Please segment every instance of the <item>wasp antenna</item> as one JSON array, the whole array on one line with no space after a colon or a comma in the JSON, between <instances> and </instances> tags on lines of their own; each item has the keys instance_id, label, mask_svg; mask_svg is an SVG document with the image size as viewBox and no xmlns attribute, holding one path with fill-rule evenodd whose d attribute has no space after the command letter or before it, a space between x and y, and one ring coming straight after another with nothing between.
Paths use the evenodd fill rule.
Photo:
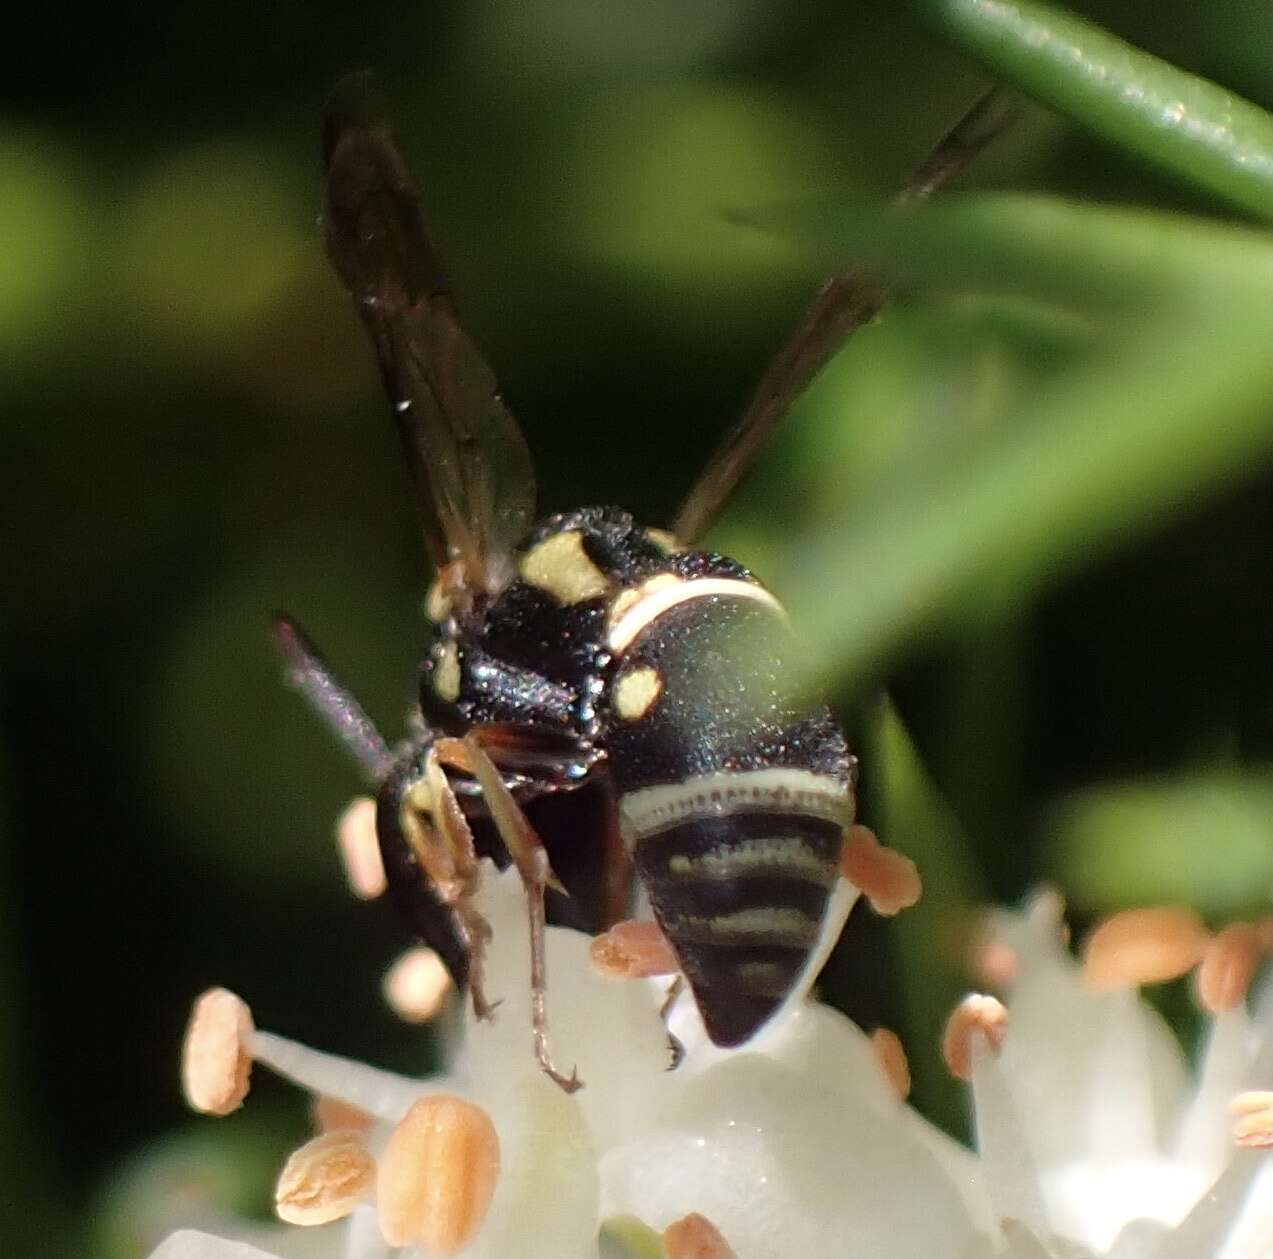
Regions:
<instances>
[{"instance_id":1,"label":"wasp antenna","mask_svg":"<svg viewBox=\"0 0 1273 1259\"><path fill-rule=\"evenodd\" d=\"M985 92L951 129L932 152L914 172L897 200L903 204L926 198L963 172L987 146L1010 126L1019 113L1019 100L1005 89L996 85Z\"/></svg>"},{"instance_id":2,"label":"wasp antenna","mask_svg":"<svg viewBox=\"0 0 1273 1259\"><path fill-rule=\"evenodd\" d=\"M359 762L370 780L378 783L391 764L392 755L384 739L352 694L336 679L314 645L296 622L286 614L276 614L273 619L273 631L286 665L288 683L302 693L314 709Z\"/></svg>"}]
</instances>

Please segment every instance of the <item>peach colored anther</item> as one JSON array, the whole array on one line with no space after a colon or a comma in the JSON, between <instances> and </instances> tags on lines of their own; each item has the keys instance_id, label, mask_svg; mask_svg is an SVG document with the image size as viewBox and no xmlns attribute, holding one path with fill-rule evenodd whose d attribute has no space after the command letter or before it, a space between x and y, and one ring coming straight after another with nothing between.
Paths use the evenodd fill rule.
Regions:
<instances>
[{"instance_id":1,"label":"peach colored anther","mask_svg":"<svg viewBox=\"0 0 1273 1259\"><path fill-rule=\"evenodd\" d=\"M735 1253L715 1226L705 1217L698 1213L692 1213L670 1225L663 1233L662 1244L665 1259L736 1259Z\"/></svg>"},{"instance_id":2,"label":"peach colored anther","mask_svg":"<svg viewBox=\"0 0 1273 1259\"><path fill-rule=\"evenodd\" d=\"M375 1178L375 1162L358 1133L346 1130L327 1133L313 1138L290 1156L280 1174L275 1188L275 1211L287 1223L305 1226L321 1225L343 1218L371 1194Z\"/></svg>"},{"instance_id":3,"label":"peach colored anther","mask_svg":"<svg viewBox=\"0 0 1273 1259\"><path fill-rule=\"evenodd\" d=\"M245 1043L254 1029L249 1007L236 995L222 987L206 990L195 1002L183 1045L181 1074L184 1094L189 1105L197 1111L220 1116L227 1115L239 1107L248 1093L252 1060Z\"/></svg>"},{"instance_id":4,"label":"peach colored anther","mask_svg":"<svg viewBox=\"0 0 1273 1259\"><path fill-rule=\"evenodd\" d=\"M1250 923L1235 922L1223 928L1210 942L1194 975L1195 994L1201 1007L1209 1013L1216 1015L1236 1008L1244 1002L1260 960L1262 950L1257 929Z\"/></svg>"},{"instance_id":5,"label":"peach colored anther","mask_svg":"<svg viewBox=\"0 0 1273 1259\"><path fill-rule=\"evenodd\" d=\"M1273 1091L1249 1091L1238 1095L1230 1104L1230 1109L1235 1118L1233 1133L1235 1143L1242 1147L1264 1149L1273 1148Z\"/></svg>"},{"instance_id":6,"label":"peach colored anther","mask_svg":"<svg viewBox=\"0 0 1273 1259\"><path fill-rule=\"evenodd\" d=\"M972 1079L973 1037L982 1037L992 1050L998 1050L1007 1031L1008 1013L1006 1007L992 995L970 994L955 1008L947 1022L942 1043L942 1056L948 1070L955 1078L966 1081Z\"/></svg>"},{"instance_id":7,"label":"peach colored anther","mask_svg":"<svg viewBox=\"0 0 1273 1259\"><path fill-rule=\"evenodd\" d=\"M375 827L376 803L371 797L363 796L354 799L341 815L337 825L337 841L347 881L351 890L358 899L369 900L377 898L385 891L387 883Z\"/></svg>"},{"instance_id":8,"label":"peach colored anther","mask_svg":"<svg viewBox=\"0 0 1273 1259\"><path fill-rule=\"evenodd\" d=\"M484 1221L496 1184L500 1163L498 1136L485 1110L453 1095L431 1095L415 1101L391 1135L381 1158L377 1180L377 1206L381 1232L387 1244L394 1247L422 1244L432 1255L451 1256L464 1248L473 1239Z\"/></svg>"},{"instance_id":9,"label":"peach colored anther","mask_svg":"<svg viewBox=\"0 0 1273 1259\"><path fill-rule=\"evenodd\" d=\"M1088 986L1098 991L1109 991L1168 981L1186 973L1201 961L1209 943L1209 934L1197 914L1186 906L1163 906L1122 911L1101 922L1088 937L1083 948L1083 975Z\"/></svg>"},{"instance_id":10,"label":"peach colored anther","mask_svg":"<svg viewBox=\"0 0 1273 1259\"><path fill-rule=\"evenodd\" d=\"M972 970L978 981L986 986L1002 990L1010 987L1016 980L1018 968L1017 951L1005 942L988 935L974 944Z\"/></svg>"},{"instance_id":11,"label":"peach colored anther","mask_svg":"<svg viewBox=\"0 0 1273 1259\"><path fill-rule=\"evenodd\" d=\"M840 873L866 896L874 911L883 916L891 916L915 904L922 894L922 885L914 863L896 851L881 845L874 832L864 825L853 824L846 832L840 860Z\"/></svg>"},{"instance_id":12,"label":"peach colored anther","mask_svg":"<svg viewBox=\"0 0 1273 1259\"><path fill-rule=\"evenodd\" d=\"M313 1098L311 1110L314 1126L320 1134L340 1131L366 1133L375 1125L373 1117L360 1108L340 1099L322 1095Z\"/></svg>"},{"instance_id":13,"label":"peach colored anther","mask_svg":"<svg viewBox=\"0 0 1273 1259\"><path fill-rule=\"evenodd\" d=\"M624 921L616 924L606 932L593 938L589 947L590 960L595 970L604 976L622 978L642 978L674 974L680 968L671 946L656 923L648 921Z\"/></svg>"},{"instance_id":14,"label":"peach colored anther","mask_svg":"<svg viewBox=\"0 0 1273 1259\"><path fill-rule=\"evenodd\" d=\"M911 1077L908 1059L903 1045L897 1034L888 1028L878 1027L871 1034L871 1043L877 1059L895 1095L901 1100L909 1095L911 1088Z\"/></svg>"},{"instance_id":15,"label":"peach colored anther","mask_svg":"<svg viewBox=\"0 0 1273 1259\"><path fill-rule=\"evenodd\" d=\"M404 1021L415 1024L424 1023L435 1017L443 1006L452 986L451 978L441 957L432 949L422 945L406 950L392 965L383 978L383 991L390 1008Z\"/></svg>"}]
</instances>

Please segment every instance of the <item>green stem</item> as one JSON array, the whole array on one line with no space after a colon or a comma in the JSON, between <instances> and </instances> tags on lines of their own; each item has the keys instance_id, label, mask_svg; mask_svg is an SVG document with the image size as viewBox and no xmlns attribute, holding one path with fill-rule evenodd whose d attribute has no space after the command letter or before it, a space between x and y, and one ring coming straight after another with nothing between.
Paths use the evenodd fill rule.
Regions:
<instances>
[{"instance_id":1,"label":"green stem","mask_svg":"<svg viewBox=\"0 0 1273 1259\"><path fill-rule=\"evenodd\" d=\"M983 63L990 71L1105 138L1261 219L1273 219L1273 117L1253 104L1219 86L1138 49L1079 16L1037 0L916 0L919 13L945 36Z\"/></svg>"}]
</instances>

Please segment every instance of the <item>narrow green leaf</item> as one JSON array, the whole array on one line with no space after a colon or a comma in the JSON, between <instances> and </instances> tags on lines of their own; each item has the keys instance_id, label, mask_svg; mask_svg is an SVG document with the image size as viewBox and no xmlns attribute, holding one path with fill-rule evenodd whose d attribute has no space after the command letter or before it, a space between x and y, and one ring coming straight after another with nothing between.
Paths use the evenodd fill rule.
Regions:
<instances>
[{"instance_id":1,"label":"narrow green leaf","mask_svg":"<svg viewBox=\"0 0 1273 1259\"><path fill-rule=\"evenodd\" d=\"M895 945L907 1044L911 1045L916 1102L925 1113L954 1130L964 1121L963 1103L938 1063L937 1050L946 1016L970 982L967 966L978 915L986 900L974 853L951 810L932 783L905 726L890 700L881 699L870 715L864 752L869 814L883 841L915 860L924 888L923 899L889 926Z\"/></svg>"},{"instance_id":2,"label":"narrow green leaf","mask_svg":"<svg viewBox=\"0 0 1273 1259\"><path fill-rule=\"evenodd\" d=\"M939 31L981 61L990 71L1121 147L1263 219L1273 218L1273 117L1241 97L1140 50L1073 13L1038 0L917 0L918 11Z\"/></svg>"},{"instance_id":3,"label":"narrow green leaf","mask_svg":"<svg viewBox=\"0 0 1273 1259\"><path fill-rule=\"evenodd\" d=\"M1257 234L1172 218L1079 207L1055 202L992 199L893 219L877 239L887 251L909 249L912 269L967 283L1081 301L1096 290L1118 306L1105 305L1101 341L1074 369L1060 374L935 468L922 459L872 492L847 497L843 511L784 541L769 570L784 574L782 593L826 670L849 682L860 677L903 639L994 586L1022 601L1033 587L1062 569L1079 566L1157 520L1256 470L1273 449L1273 248ZM822 468L826 500L852 476L852 468ZM828 587L828 573L843 573L843 586Z\"/></svg>"},{"instance_id":4,"label":"narrow green leaf","mask_svg":"<svg viewBox=\"0 0 1273 1259\"><path fill-rule=\"evenodd\" d=\"M1148 904L1181 901L1223 919L1266 906L1273 883L1273 847L1269 841L1270 820L1273 816L1273 774L1267 772L1198 772L1169 781L1150 780L1109 785L1074 793L1053 808L1047 826L1051 847L1048 863L1067 894L1089 911L1108 912L1131 903Z\"/></svg>"},{"instance_id":5,"label":"narrow green leaf","mask_svg":"<svg viewBox=\"0 0 1273 1259\"><path fill-rule=\"evenodd\" d=\"M616 1215L602 1221L598 1238L598 1248L601 1259L661 1259L664 1253L660 1235L642 1221L631 1215Z\"/></svg>"}]
</instances>

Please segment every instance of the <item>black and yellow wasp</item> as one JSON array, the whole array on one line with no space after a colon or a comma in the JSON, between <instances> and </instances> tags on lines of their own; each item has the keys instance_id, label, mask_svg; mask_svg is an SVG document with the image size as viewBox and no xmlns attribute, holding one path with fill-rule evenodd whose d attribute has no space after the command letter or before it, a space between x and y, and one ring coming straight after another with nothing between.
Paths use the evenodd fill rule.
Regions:
<instances>
[{"instance_id":1,"label":"black and yellow wasp","mask_svg":"<svg viewBox=\"0 0 1273 1259\"><path fill-rule=\"evenodd\" d=\"M360 759L377 790L377 833L391 891L416 933L439 953L482 1017L489 1012L481 972L488 928L472 904L482 853L516 864L526 888L532 936L533 1039L540 1066L566 1089L578 1084L551 1063L543 1010L545 893L562 877L594 929L626 915L633 867L715 1044L747 1042L797 987L820 933L845 831L853 821L855 762L829 710L799 701L795 681L798 640L775 596L735 559L695 548L789 406L844 338L876 314L885 297L876 284L851 271L830 278L759 384L744 415L690 490L670 530L644 527L618 507L584 507L534 522L535 482L525 439L499 393L493 372L461 326L439 261L425 229L415 189L366 75L340 84L324 119L325 247L370 335L409 467L435 578L427 600L433 636L421 668L412 737L391 749L293 622L281 617L276 627L292 677ZM909 183L901 200L924 197L962 169L1003 124L992 92L947 135Z\"/></svg>"}]
</instances>

